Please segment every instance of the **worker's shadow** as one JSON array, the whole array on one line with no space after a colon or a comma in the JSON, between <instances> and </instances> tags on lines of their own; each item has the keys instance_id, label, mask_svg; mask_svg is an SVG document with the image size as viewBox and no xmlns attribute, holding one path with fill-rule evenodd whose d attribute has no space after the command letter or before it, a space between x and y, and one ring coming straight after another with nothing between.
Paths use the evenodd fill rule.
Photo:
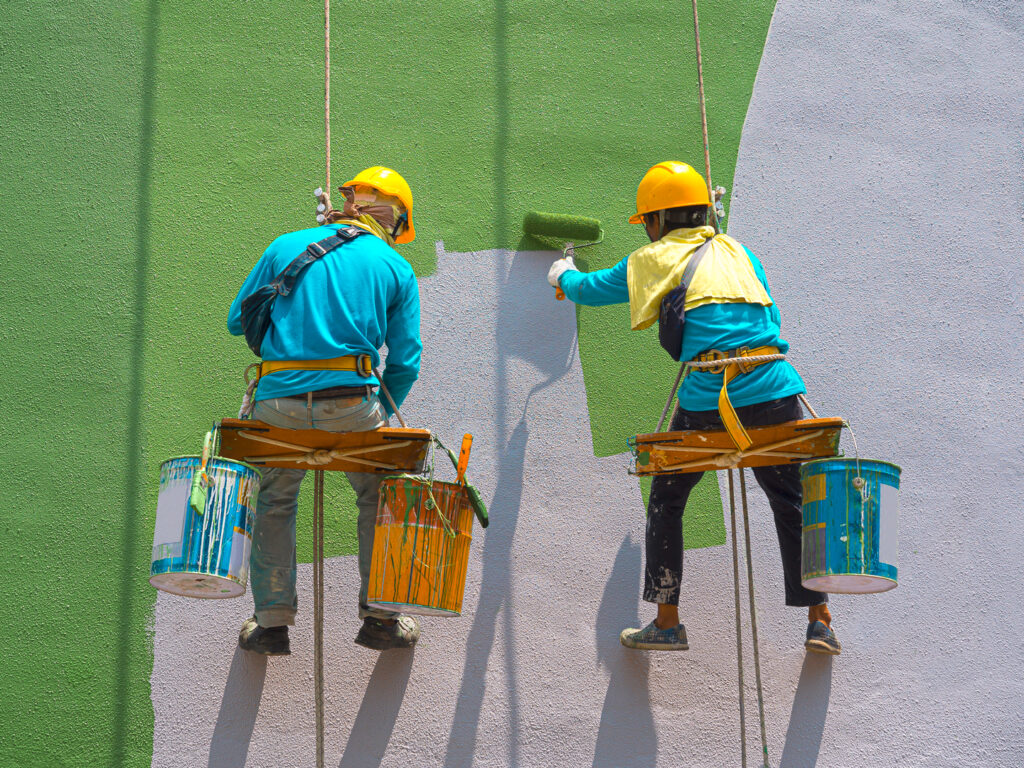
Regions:
<instances>
[{"instance_id":1,"label":"worker's shadow","mask_svg":"<svg viewBox=\"0 0 1024 768\"><path fill-rule=\"evenodd\" d=\"M497 636L501 637L505 679L504 702L514 737L509 741L506 763L521 766L518 735L520 713L515 624L516 608L512 586L512 551L523 498L523 480L530 435L528 424L531 400L567 375L575 358L576 326L571 307L557 304L550 290L537 290L536 282L543 277L536 254L516 253L510 263L498 257L495 276L500 288L496 327L497 355L494 380L495 430L499 447L496 480L490 511L491 522L483 549L480 596L468 638L466 656L444 764L448 768L460 768L474 764L481 708L485 707L489 661ZM542 378L525 394L514 385L515 381L539 374Z\"/></svg>"},{"instance_id":2,"label":"worker's shadow","mask_svg":"<svg viewBox=\"0 0 1024 768\"><path fill-rule=\"evenodd\" d=\"M812 768L817 764L825 723L831 688L832 657L807 652L804 660L794 699L779 768Z\"/></svg>"},{"instance_id":3,"label":"worker's shadow","mask_svg":"<svg viewBox=\"0 0 1024 768\"><path fill-rule=\"evenodd\" d=\"M618 640L622 628L639 626L637 598L639 591L638 576L641 572L641 547L628 536L621 545L606 585L596 619L596 642L598 662L609 671L610 677L601 715L593 762L593 768L612 768L653 766L657 764L658 742L650 703L648 653L625 649Z\"/></svg>"},{"instance_id":4,"label":"worker's shadow","mask_svg":"<svg viewBox=\"0 0 1024 768\"><path fill-rule=\"evenodd\" d=\"M209 750L208 765L212 768L244 768L259 708L267 667L267 657L247 652L236 647L229 671Z\"/></svg>"},{"instance_id":5,"label":"worker's shadow","mask_svg":"<svg viewBox=\"0 0 1024 768\"><path fill-rule=\"evenodd\" d=\"M339 768L363 768L380 765L386 750L399 714L411 673L414 656L414 650L390 650L379 655L370 678L361 704L347 741Z\"/></svg>"}]
</instances>

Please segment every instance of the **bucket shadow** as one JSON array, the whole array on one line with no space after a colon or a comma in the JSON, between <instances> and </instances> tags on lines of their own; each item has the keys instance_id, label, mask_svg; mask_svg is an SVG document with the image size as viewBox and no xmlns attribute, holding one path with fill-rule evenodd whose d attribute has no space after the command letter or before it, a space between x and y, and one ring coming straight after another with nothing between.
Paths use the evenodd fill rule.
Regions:
<instances>
[{"instance_id":1,"label":"bucket shadow","mask_svg":"<svg viewBox=\"0 0 1024 768\"><path fill-rule=\"evenodd\" d=\"M808 652L804 660L794 699L779 768L813 768L817 765L826 718L831 688L832 666L832 657Z\"/></svg>"},{"instance_id":2,"label":"bucket shadow","mask_svg":"<svg viewBox=\"0 0 1024 768\"><path fill-rule=\"evenodd\" d=\"M388 745L401 708L410 677L414 659L414 650L392 650L380 653L367 685L366 691L348 738L340 763L338 768L373 768L380 765Z\"/></svg>"},{"instance_id":3,"label":"bucket shadow","mask_svg":"<svg viewBox=\"0 0 1024 768\"><path fill-rule=\"evenodd\" d=\"M236 647L229 671L209 750L208 766L219 768L242 768L245 764L259 708L267 667L267 657L246 652Z\"/></svg>"},{"instance_id":4,"label":"bucket shadow","mask_svg":"<svg viewBox=\"0 0 1024 768\"><path fill-rule=\"evenodd\" d=\"M650 704L649 681L649 662L647 653L623 648L618 639L620 631L627 626L638 626L637 596L639 592L638 576L641 572L641 547L628 535L620 547L603 594L596 621L596 641L598 662L611 673L601 715L592 768L611 768L656 766L658 741Z\"/></svg>"}]
</instances>

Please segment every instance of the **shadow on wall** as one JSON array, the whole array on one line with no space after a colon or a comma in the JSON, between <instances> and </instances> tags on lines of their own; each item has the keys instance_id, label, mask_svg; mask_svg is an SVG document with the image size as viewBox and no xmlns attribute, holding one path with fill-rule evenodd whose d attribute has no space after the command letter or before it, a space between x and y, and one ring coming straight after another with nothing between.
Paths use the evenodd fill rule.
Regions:
<instances>
[{"instance_id":1,"label":"shadow on wall","mask_svg":"<svg viewBox=\"0 0 1024 768\"><path fill-rule=\"evenodd\" d=\"M149 547L144 532L146 516L139 513L138 506L143 489L143 389L148 266L151 247L149 235L154 136L154 97L155 93L158 19L158 1L148 0L143 31L139 152L134 280L131 313L134 318L129 345L130 370L127 391L126 436L127 454L125 472L125 513L122 521L121 554L120 591L117 624L117 657L114 700L116 709L111 761L117 765L128 765L132 756L128 754L128 729L137 719L130 710L133 672L145 664L148 673L150 658L137 665L132 657L132 640L143 630L132 623L136 612L135 599L148 587L141 587L140 570L151 562Z\"/></svg>"},{"instance_id":2,"label":"shadow on wall","mask_svg":"<svg viewBox=\"0 0 1024 768\"><path fill-rule=\"evenodd\" d=\"M248 750L259 709L267 669L267 657L246 652L236 648L234 653L210 745L208 764L211 768L242 768L246 762Z\"/></svg>"},{"instance_id":3,"label":"shadow on wall","mask_svg":"<svg viewBox=\"0 0 1024 768\"><path fill-rule=\"evenodd\" d=\"M807 652L804 660L793 703L783 751L779 763L779 768L813 768L816 764L821 745L831 689L832 657Z\"/></svg>"},{"instance_id":4,"label":"shadow on wall","mask_svg":"<svg viewBox=\"0 0 1024 768\"><path fill-rule=\"evenodd\" d=\"M366 691L347 741L339 768L351 768L380 765L386 750L399 714L410 677L414 658L414 650L392 650L379 655L367 685Z\"/></svg>"},{"instance_id":5,"label":"shadow on wall","mask_svg":"<svg viewBox=\"0 0 1024 768\"><path fill-rule=\"evenodd\" d=\"M495 281L500 286L497 316L497 357L494 397L496 439L500 447L497 458L498 470L483 560L481 595L467 643L467 654L446 754L446 768L473 764L479 721L487 680L487 668L501 613L506 682L505 699L507 703L512 734L518 733L519 700L515 661L515 607L512 602L511 553L522 500L523 480L529 432L527 421L531 397L569 373L576 341L574 324L568 324L557 314L566 311L552 300L549 292L537 289L537 256L517 252L505 273L506 260L497 257ZM515 379L541 374L543 378L524 397L509 387L509 366L516 366ZM508 765L520 765L518 742L514 736L509 742ZM510 435L508 426L515 423Z\"/></svg>"},{"instance_id":6,"label":"shadow on wall","mask_svg":"<svg viewBox=\"0 0 1024 768\"><path fill-rule=\"evenodd\" d=\"M483 561L480 599L467 643L467 653L446 753L445 768L472 765L475 756L480 714L487 683L488 662L495 640L499 613L502 613L506 688L504 692L512 736L509 742L507 763L520 765L518 740L519 702L517 678L511 578L509 565L522 497L522 481L529 432L526 419L530 396L566 374L575 330L563 337L549 333L545 317L554 311L549 295L536 289L537 267L535 257L516 254L506 274L506 261L499 256L495 262L495 283L500 287L496 326L498 355L495 366L494 395L498 470ZM507 155L508 143L508 99L507 0L495 0L494 51L496 128L493 156L495 203L494 217L499 238L505 239L509 229ZM517 359L529 362L546 377L520 402L509 386L509 368Z\"/></svg>"},{"instance_id":7,"label":"shadow on wall","mask_svg":"<svg viewBox=\"0 0 1024 768\"><path fill-rule=\"evenodd\" d=\"M592 768L611 768L657 766L658 740L651 709L648 680L649 656L646 652L631 651L620 644L618 637L622 628L640 626L637 605L637 596L639 592L638 576L641 572L641 547L628 536L622 543L604 591L596 620L596 646L599 663L609 671L610 677L602 711Z\"/></svg>"}]
</instances>

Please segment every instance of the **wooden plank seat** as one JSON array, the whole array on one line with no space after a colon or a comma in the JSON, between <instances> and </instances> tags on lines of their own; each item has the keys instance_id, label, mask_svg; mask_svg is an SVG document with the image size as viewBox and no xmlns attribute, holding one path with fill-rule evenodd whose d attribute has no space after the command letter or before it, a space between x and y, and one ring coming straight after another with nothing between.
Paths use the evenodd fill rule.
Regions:
<instances>
[{"instance_id":1,"label":"wooden plank seat","mask_svg":"<svg viewBox=\"0 0 1024 768\"><path fill-rule=\"evenodd\" d=\"M399 472L421 472L432 435L429 430L385 427L377 430L360 432L331 432L314 429L286 429L254 420L224 419L220 423L220 456L246 462L255 466L392 474Z\"/></svg>"},{"instance_id":2,"label":"wooden plank seat","mask_svg":"<svg viewBox=\"0 0 1024 768\"><path fill-rule=\"evenodd\" d=\"M630 444L634 459L633 474L648 476L784 464L834 456L838 455L840 433L844 423L842 417L806 419L759 427L748 427L747 431L754 443L745 451L738 450L726 431L711 431L695 430L637 435Z\"/></svg>"}]
</instances>

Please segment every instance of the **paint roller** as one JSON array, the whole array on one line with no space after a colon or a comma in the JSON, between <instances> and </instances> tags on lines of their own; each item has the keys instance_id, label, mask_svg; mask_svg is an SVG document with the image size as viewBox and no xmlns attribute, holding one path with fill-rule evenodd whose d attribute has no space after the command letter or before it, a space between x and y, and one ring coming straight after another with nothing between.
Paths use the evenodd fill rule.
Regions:
<instances>
[{"instance_id":1,"label":"paint roller","mask_svg":"<svg viewBox=\"0 0 1024 768\"><path fill-rule=\"evenodd\" d=\"M588 217L532 211L524 216L523 227L525 233L534 237L568 241L562 250L563 257L573 255L576 249L602 243L604 235L600 220ZM556 293L557 300L565 300L565 293L558 287ZM577 246L572 242L578 240L589 241Z\"/></svg>"}]
</instances>

